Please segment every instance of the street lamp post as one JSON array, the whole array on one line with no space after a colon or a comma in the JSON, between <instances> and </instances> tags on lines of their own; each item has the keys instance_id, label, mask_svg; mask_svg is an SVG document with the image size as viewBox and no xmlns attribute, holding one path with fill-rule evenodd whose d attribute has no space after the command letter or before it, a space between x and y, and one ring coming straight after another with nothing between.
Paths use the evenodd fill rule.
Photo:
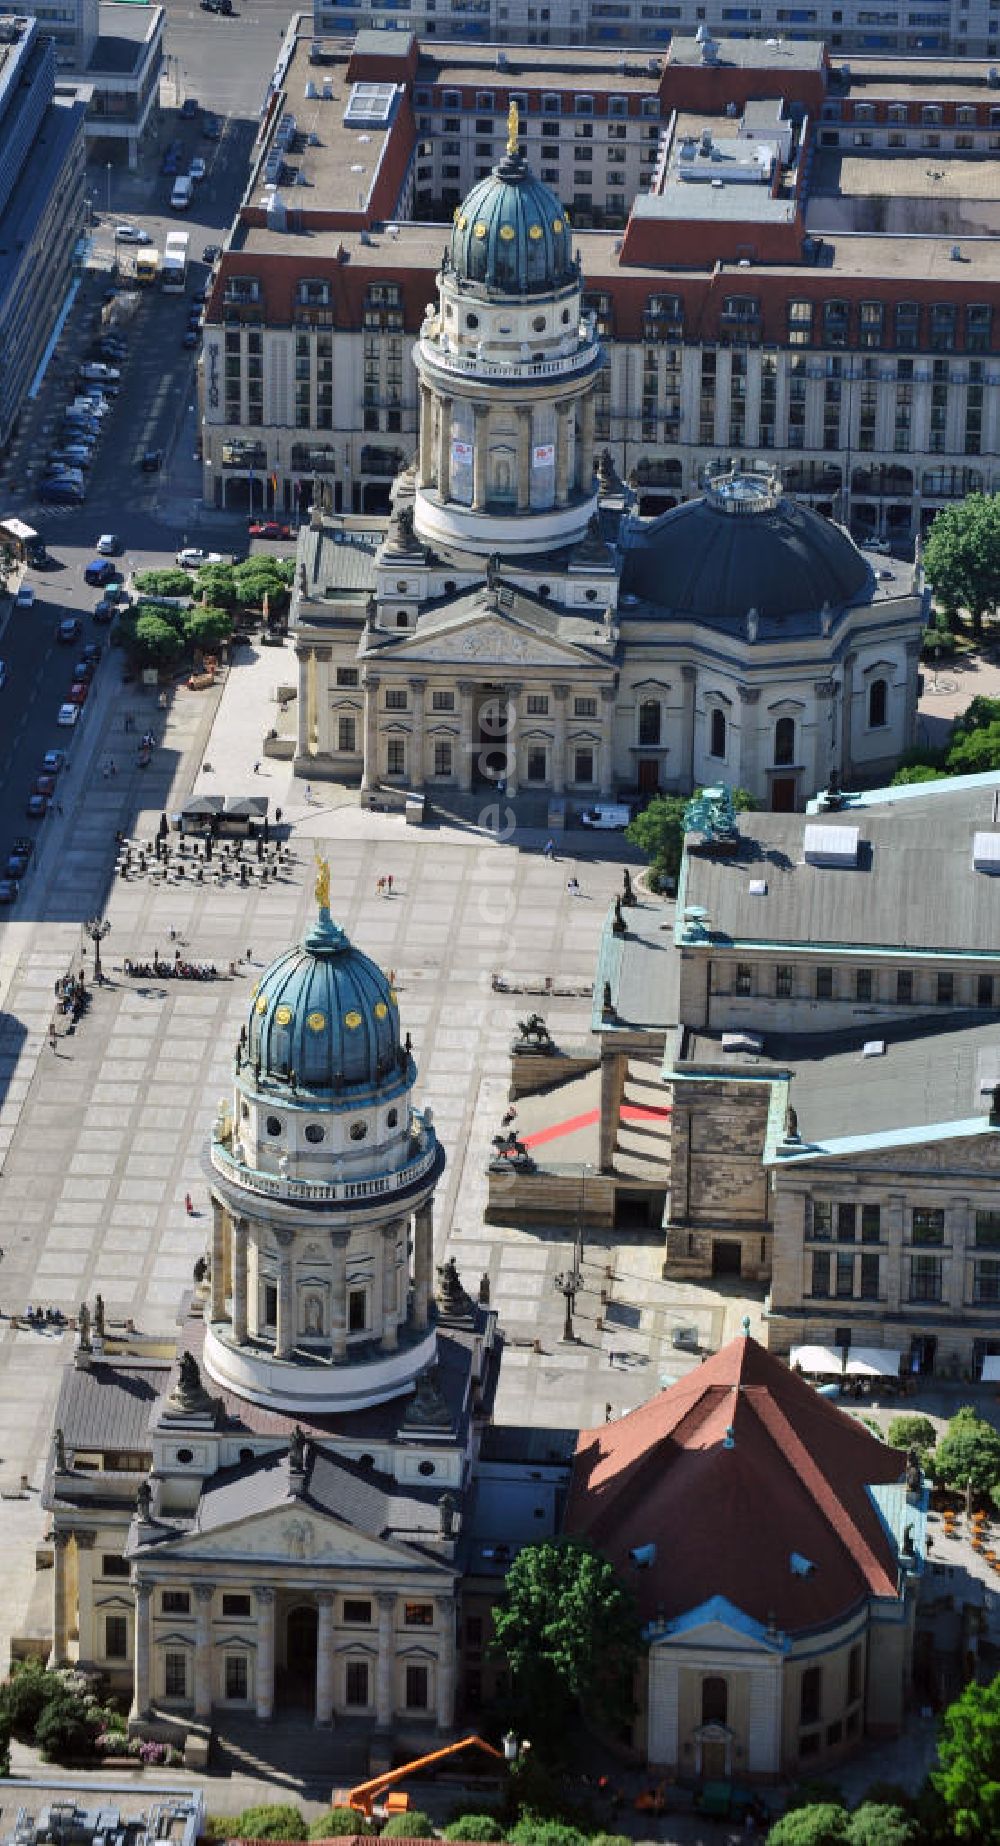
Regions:
<instances>
[{"instance_id":1,"label":"street lamp post","mask_svg":"<svg viewBox=\"0 0 1000 1846\"><path fill-rule=\"evenodd\" d=\"M100 943L109 933L111 926L107 920L94 917L85 924L85 932L92 942L94 949L94 984L102 984L104 978L100 954Z\"/></svg>"},{"instance_id":2,"label":"street lamp post","mask_svg":"<svg viewBox=\"0 0 1000 1846\"><path fill-rule=\"evenodd\" d=\"M581 1285L581 1275L576 1267L570 1270L556 1275L554 1282L555 1290L563 1295L565 1306L564 1328L561 1338L564 1343L576 1343L572 1317L575 1307L576 1294Z\"/></svg>"},{"instance_id":3,"label":"street lamp post","mask_svg":"<svg viewBox=\"0 0 1000 1846\"><path fill-rule=\"evenodd\" d=\"M112 164L109 160L106 165L106 207L109 218L111 211L111 180Z\"/></svg>"}]
</instances>

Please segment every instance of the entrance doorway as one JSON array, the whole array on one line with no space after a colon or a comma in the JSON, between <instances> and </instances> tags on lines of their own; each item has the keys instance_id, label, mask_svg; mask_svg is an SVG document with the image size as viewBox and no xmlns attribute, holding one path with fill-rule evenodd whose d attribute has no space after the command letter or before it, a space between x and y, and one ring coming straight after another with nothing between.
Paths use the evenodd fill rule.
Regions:
<instances>
[{"instance_id":1,"label":"entrance doorway","mask_svg":"<svg viewBox=\"0 0 1000 1846\"><path fill-rule=\"evenodd\" d=\"M728 1776L727 1746L724 1741L706 1740L702 1742L701 1757L701 1775L705 1782L724 1780Z\"/></svg>"},{"instance_id":2,"label":"entrance doorway","mask_svg":"<svg viewBox=\"0 0 1000 1846\"><path fill-rule=\"evenodd\" d=\"M499 780L507 778L509 771L508 735L509 723L509 703L506 687L498 685L487 685L476 692L475 753L473 765L473 785L496 787Z\"/></svg>"},{"instance_id":3,"label":"entrance doorway","mask_svg":"<svg viewBox=\"0 0 1000 1846\"><path fill-rule=\"evenodd\" d=\"M713 1239L712 1248L712 1276L740 1277L741 1273L741 1260L742 1252L740 1242L728 1239Z\"/></svg>"},{"instance_id":4,"label":"entrance doorway","mask_svg":"<svg viewBox=\"0 0 1000 1846\"><path fill-rule=\"evenodd\" d=\"M913 1336L911 1340L908 1370L913 1375L929 1376L933 1374L936 1354L937 1337L929 1334L924 1336Z\"/></svg>"},{"instance_id":5,"label":"entrance doorway","mask_svg":"<svg viewBox=\"0 0 1000 1846\"><path fill-rule=\"evenodd\" d=\"M771 807L774 812L794 812L796 807L796 777L779 776L772 779L771 786Z\"/></svg>"},{"instance_id":6,"label":"entrance doorway","mask_svg":"<svg viewBox=\"0 0 1000 1846\"><path fill-rule=\"evenodd\" d=\"M285 1700L290 1704L311 1706L314 1698L316 1678L318 1612L314 1604L301 1604L290 1608L286 1620L286 1632L285 1665L282 1688Z\"/></svg>"},{"instance_id":7,"label":"entrance doorway","mask_svg":"<svg viewBox=\"0 0 1000 1846\"><path fill-rule=\"evenodd\" d=\"M638 787L640 794L652 794L658 790L660 767L658 759L654 758L640 758L638 766Z\"/></svg>"}]
</instances>

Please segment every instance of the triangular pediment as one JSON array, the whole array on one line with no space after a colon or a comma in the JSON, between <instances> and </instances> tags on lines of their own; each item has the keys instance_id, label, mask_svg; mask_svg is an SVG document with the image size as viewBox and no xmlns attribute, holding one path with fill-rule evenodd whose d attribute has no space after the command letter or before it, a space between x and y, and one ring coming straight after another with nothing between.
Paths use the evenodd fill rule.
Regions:
<instances>
[{"instance_id":1,"label":"triangular pediment","mask_svg":"<svg viewBox=\"0 0 1000 1846\"><path fill-rule=\"evenodd\" d=\"M410 662L433 661L486 670L496 667L564 667L594 666L593 656L587 650L531 624L530 619L503 613L491 606L478 611L465 609L448 617L446 612L418 625L417 629L401 635L391 648L379 650L379 657Z\"/></svg>"},{"instance_id":2,"label":"triangular pediment","mask_svg":"<svg viewBox=\"0 0 1000 1846\"><path fill-rule=\"evenodd\" d=\"M773 1629L768 1629L724 1596L717 1594L668 1623L651 1625L648 1637L651 1648L678 1647L686 1651L692 1647L717 1651L768 1653L784 1652L787 1644L783 1636Z\"/></svg>"},{"instance_id":3,"label":"triangular pediment","mask_svg":"<svg viewBox=\"0 0 1000 1846\"><path fill-rule=\"evenodd\" d=\"M400 1539L385 1540L370 1536L310 1504L286 1504L278 1508L234 1518L207 1530L190 1530L159 1541L151 1549L157 1557L181 1556L185 1559L251 1561L258 1566L267 1562L285 1566L317 1565L327 1567L354 1566L381 1568L403 1562L411 1567L435 1571L436 1564Z\"/></svg>"}]
</instances>

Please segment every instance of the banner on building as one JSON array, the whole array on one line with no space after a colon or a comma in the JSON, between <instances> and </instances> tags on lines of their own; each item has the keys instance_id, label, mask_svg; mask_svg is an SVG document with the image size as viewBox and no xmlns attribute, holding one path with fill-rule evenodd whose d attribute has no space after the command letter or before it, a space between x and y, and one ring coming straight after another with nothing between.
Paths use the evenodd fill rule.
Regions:
<instances>
[{"instance_id":1,"label":"banner on building","mask_svg":"<svg viewBox=\"0 0 1000 1846\"><path fill-rule=\"evenodd\" d=\"M533 466L538 467L545 467L554 466L555 458L555 444L543 444L533 447Z\"/></svg>"},{"instance_id":2,"label":"banner on building","mask_svg":"<svg viewBox=\"0 0 1000 1846\"><path fill-rule=\"evenodd\" d=\"M453 440L451 449L452 463L456 466L471 466L473 461L473 444L457 440Z\"/></svg>"}]
</instances>

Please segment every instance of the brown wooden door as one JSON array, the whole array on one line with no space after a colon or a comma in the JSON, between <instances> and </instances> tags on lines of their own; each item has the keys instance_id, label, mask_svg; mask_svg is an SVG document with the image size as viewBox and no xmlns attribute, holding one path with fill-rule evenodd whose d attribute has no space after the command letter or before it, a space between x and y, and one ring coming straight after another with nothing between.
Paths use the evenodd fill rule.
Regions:
<instances>
[{"instance_id":1,"label":"brown wooden door","mask_svg":"<svg viewBox=\"0 0 1000 1846\"><path fill-rule=\"evenodd\" d=\"M726 1745L724 1741L706 1741L702 1745L702 1778L705 1782L724 1780L727 1774Z\"/></svg>"},{"instance_id":2,"label":"brown wooden door","mask_svg":"<svg viewBox=\"0 0 1000 1846\"><path fill-rule=\"evenodd\" d=\"M639 760L638 773L638 785L640 793L648 793L655 792L659 786L659 761L654 758L645 758Z\"/></svg>"},{"instance_id":3,"label":"brown wooden door","mask_svg":"<svg viewBox=\"0 0 1000 1846\"><path fill-rule=\"evenodd\" d=\"M771 807L774 812L794 812L796 805L796 777L773 777L771 785Z\"/></svg>"}]
</instances>

